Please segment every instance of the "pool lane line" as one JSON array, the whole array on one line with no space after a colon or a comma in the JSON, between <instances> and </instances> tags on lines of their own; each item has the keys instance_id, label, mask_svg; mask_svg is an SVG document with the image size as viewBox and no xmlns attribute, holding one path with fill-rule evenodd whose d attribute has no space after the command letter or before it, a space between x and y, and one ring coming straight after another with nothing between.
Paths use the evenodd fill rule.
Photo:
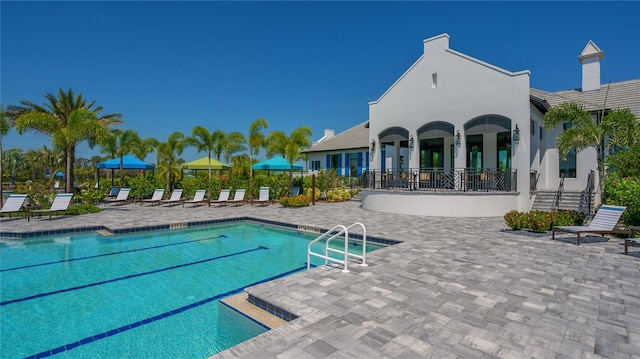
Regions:
<instances>
[{"instance_id":1,"label":"pool lane line","mask_svg":"<svg viewBox=\"0 0 640 359\"><path fill-rule=\"evenodd\" d=\"M245 288L253 286L284 277L289 275L306 269L306 263L305 265L278 275L261 280L233 290L204 299L152 317L148 318L101 333L70 343L26 357L24 359L32 359L49 357L62 352L109 337L113 336L155 321L167 318L186 311L223 298L229 296L241 293Z\"/></svg>"},{"instance_id":2,"label":"pool lane line","mask_svg":"<svg viewBox=\"0 0 640 359\"><path fill-rule=\"evenodd\" d=\"M144 272L102 281L54 291L42 293L21 298L0 302L0 306L16 303L38 298L61 293L92 287L104 284L111 283L123 280L166 271L184 267L203 263L248 253L259 250L268 250L268 248L263 246L259 246L255 248L247 250L201 260L158 269L152 271Z\"/></svg>"},{"instance_id":3,"label":"pool lane line","mask_svg":"<svg viewBox=\"0 0 640 359\"><path fill-rule=\"evenodd\" d=\"M42 263L10 268L0 270L0 272L4 272L47 265L55 264L74 261L81 260L89 259L119 254L141 251L160 248L177 245L185 244L202 241L214 239L225 238L229 237L223 234L218 236L210 237L199 239L186 241L154 246L128 250L113 252L90 256L62 260Z\"/></svg>"}]
</instances>

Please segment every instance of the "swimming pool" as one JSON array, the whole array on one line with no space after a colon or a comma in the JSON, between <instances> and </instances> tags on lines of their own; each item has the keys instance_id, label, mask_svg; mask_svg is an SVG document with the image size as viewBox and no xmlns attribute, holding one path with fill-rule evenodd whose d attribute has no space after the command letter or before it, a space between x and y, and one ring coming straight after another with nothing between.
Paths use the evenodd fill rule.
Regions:
<instances>
[{"instance_id":1,"label":"swimming pool","mask_svg":"<svg viewBox=\"0 0 640 359\"><path fill-rule=\"evenodd\" d=\"M218 303L221 298L241 292L248 286L305 270L307 245L314 235L249 223L236 223L223 225L105 237L95 233L66 236L51 236L34 239L3 242L0 246L0 326L1 358L20 358L39 355L72 358L102 357L169 358L204 358L264 332L267 328ZM368 251L381 247L368 244Z\"/></svg>"}]
</instances>

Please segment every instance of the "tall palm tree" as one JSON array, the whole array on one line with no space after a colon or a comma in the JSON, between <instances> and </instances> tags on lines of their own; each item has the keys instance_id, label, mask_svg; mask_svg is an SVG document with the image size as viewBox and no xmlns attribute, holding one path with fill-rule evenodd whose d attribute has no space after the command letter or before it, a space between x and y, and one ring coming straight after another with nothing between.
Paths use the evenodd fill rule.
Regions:
<instances>
[{"instance_id":1,"label":"tall palm tree","mask_svg":"<svg viewBox=\"0 0 640 359\"><path fill-rule=\"evenodd\" d=\"M582 105L572 102L566 102L553 107L545 114L544 120L546 129L551 130L562 124L567 122L571 124L569 128L559 134L556 141L556 146L561 156L566 157L572 148L578 152L590 148L595 148L597 155L597 164L599 177L598 182L598 190L602 203L605 199L604 195L603 182L605 174L605 153L617 147L629 147L634 145L640 135L640 126L634 114L628 109L614 109L605 114L603 109L600 121L594 121L591 114Z\"/></svg>"},{"instance_id":2,"label":"tall palm tree","mask_svg":"<svg viewBox=\"0 0 640 359\"><path fill-rule=\"evenodd\" d=\"M19 170L23 169L26 164L26 159L25 155L22 150L17 148L13 148L3 153L4 158L3 161L3 165L6 168L10 175L10 187L14 188L16 184L16 175Z\"/></svg>"},{"instance_id":3,"label":"tall palm tree","mask_svg":"<svg viewBox=\"0 0 640 359\"><path fill-rule=\"evenodd\" d=\"M217 160L220 160L220 156L224 147L225 139L225 135L223 131L219 130L212 132L210 132L205 128L201 126L197 126L192 129L192 136L186 139L186 143L187 145L196 147L197 153L205 152L207 153L208 161L208 178L212 177L211 157L212 153L217 155Z\"/></svg>"},{"instance_id":4,"label":"tall palm tree","mask_svg":"<svg viewBox=\"0 0 640 359\"><path fill-rule=\"evenodd\" d=\"M265 118L259 118L250 124L247 140L248 145L249 149L249 153L250 163L253 164L254 158L258 156L261 148L265 147L265 136L261 131L268 128L268 124ZM253 171L250 165L250 178L253 178Z\"/></svg>"},{"instance_id":5,"label":"tall palm tree","mask_svg":"<svg viewBox=\"0 0 640 359\"><path fill-rule=\"evenodd\" d=\"M133 153L136 147L138 147L142 141L136 131L131 129L125 130L118 129L113 131L111 136L115 135L116 139L115 144L116 156L120 158L119 165L120 183L123 183L124 166L123 159L124 156Z\"/></svg>"},{"instance_id":6,"label":"tall palm tree","mask_svg":"<svg viewBox=\"0 0 640 359\"><path fill-rule=\"evenodd\" d=\"M35 178L39 178L46 174L51 174L49 178L49 183L52 184L55 180L55 174L60 171L64 171L64 153L60 149L54 148L50 149L44 146L37 150L29 150L26 154L27 161L32 164L33 176Z\"/></svg>"},{"instance_id":7,"label":"tall palm tree","mask_svg":"<svg viewBox=\"0 0 640 359\"><path fill-rule=\"evenodd\" d=\"M1 195L2 185L2 139L7 135L10 130L12 123L6 115L5 110L4 112L4 108L0 103L0 209L3 205L3 196Z\"/></svg>"},{"instance_id":8,"label":"tall palm tree","mask_svg":"<svg viewBox=\"0 0 640 359\"><path fill-rule=\"evenodd\" d=\"M223 151L223 155L226 162L230 162L232 157L238 153L247 151L246 145L247 141L245 137L242 133L238 132L231 132L226 135Z\"/></svg>"},{"instance_id":9,"label":"tall palm tree","mask_svg":"<svg viewBox=\"0 0 640 359\"><path fill-rule=\"evenodd\" d=\"M82 94L75 95L71 89L66 92L59 88L57 96L51 93L44 94L46 101L42 106L25 100L20 101L21 106L10 106L7 111L15 121L15 126L20 134L29 130L51 137L54 146L62 148L65 154L66 180L65 186L66 192L71 192L73 188L73 174L76 146L86 140L91 148L105 136L108 135L110 126L121 123L121 115L117 113L102 115L103 106L96 106L96 101L86 102Z\"/></svg>"},{"instance_id":10,"label":"tall palm tree","mask_svg":"<svg viewBox=\"0 0 640 359\"><path fill-rule=\"evenodd\" d=\"M295 162L304 159L304 155L300 152L304 149L307 148L312 144L309 138L312 134L312 130L306 126L301 126L293 131L289 136L280 131L275 131L270 134L267 141L268 145L267 152L273 154L279 154L285 158L290 164L289 174L290 180L290 194L292 193L293 185L293 166Z\"/></svg>"},{"instance_id":11,"label":"tall palm tree","mask_svg":"<svg viewBox=\"0 0 640 359\"><path fill-rule=\"evenodd\" d=\"M154 151L158 144L158 140L152 137L142 139L138 145L134 146L133 153L137 158L143 161L145 160L146 156L150 153Z\"/></svg>"},{"instance_id":12,"label":"tall palm tree","mask_svg":"<svg viewBox=\"0 0 640 359\"><path fill-rule=\"evenodd\" d=\"M182 132L176 131L169 136L166 142L159 143L157 147L157 152L158 170L161 175L166 175L167 183L166 191L170 193L172 186L172 179L180 175L181 171L180 166L183 161L180 157L186 146L186 137Z\"/></svg>"}]
</instances>

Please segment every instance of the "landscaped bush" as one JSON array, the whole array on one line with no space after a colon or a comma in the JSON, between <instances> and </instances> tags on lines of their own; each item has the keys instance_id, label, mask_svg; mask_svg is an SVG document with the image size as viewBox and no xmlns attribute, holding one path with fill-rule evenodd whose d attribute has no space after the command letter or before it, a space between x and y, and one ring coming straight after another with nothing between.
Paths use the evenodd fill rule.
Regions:
<instances>
[{"instance_id":1,"label":"landscaped bush","mask_svg":"<svg viewBox=\"0 0 640 359\"><path fill-rule=\"evenodd\" d=\"M552 212L538 211L532 211L528 213L512 210L503 216L508 227L514 230L518 230L528 228L535 232L544 232L552 228L550 226L564 226L583 225L586 218L586 214L578 211L568 210L557 210Z\"/></svg>"},{"instance_id":2,"label":"landscaped bush","mask_svg":"<svg viewBox=\"0 0 640 359\"><path fill-rule=\"evenodd\" d=\"M285 197L280 197L279 202L282 206L287 207L301 207L308 206L310 202L310 198L304 195L297 195L299 196Z\"/></svg>"},{"instance_id":3,"label":"landscaped bush","mask_svg":"<svg viewBox=\"0 0 640 359\"><path fill-rule=\"evenodd\" d=\"M552 221L552 216L550 212L540 211L531 211L528 215L529 223L528 227L534 232L540 233L551 229Z\"/></svg>"},{"instance_id":4,"label":"landscaped bush","mask_svg":"<svg viewBox=\"0 0 640 359\"><path fill-rule=\"evenodd\" d=\"M504 215L504 218L508 227L515 230L519 230L528 226L528 217L527 213L513 210Z\"/></svg>"},{"instance_id":5,"label":"landscaped bush","mask_svg":"<svg viewBox=\"0 0 640 359\"><path fill-rule=\"evenodd\" d=\"M101 190L97 189L87 188L89 189L83 189L80 193L75 195L75 199L76 199L86 204L92 204L100 202L104 197L104 196Z\"/></svg>"},{"instance_id":6,"label":"landscaped bush","mask_svg":"<svg viewBox=\"0 0 640 359\"><path fill-rule=\"evenodd\" d=\"M310 199L312 198L312 188L310 187L308 188L306 188L303 192L306 197ZM315 201L318 201L320 198L320 192L317 188L315 191Z\"/></svg>"},{"instance_id":7,"label":"landscaped bush","mask_svg":"<svg viewBox=\"0 0 640 359\"><path fill-rule=\"evenodd\" d=\"M78 215L90 213L98 213L102 211L102 209L92 204L77 203L75 204L71 204L67 210L65 212L66 215Z\"/></svg>"},{"instance_id":8,"label":"landscaped bush","mask_svg":"<svg viewBox=\"0 0 640 359\"><path fill-rule=\"evenodd\" d=\"M350 190L346 189L332 189L327 191L327 200L330 202L337 202L346 201L350 200L351 196Z\"/></svg>"},{"instance_id":9,"label":"landscaped bush","mask_svg":"<svg viewBox=\"0 0 640 359\"><path fill-rule=\"evenodd\" d=\"M623 206L627 207L621 218L622 223L629 225L640 225L640 179L628 178L622 178L610 177L605 182L605 186L606 200L607 204Z\"/></svg>"}]
</instances>

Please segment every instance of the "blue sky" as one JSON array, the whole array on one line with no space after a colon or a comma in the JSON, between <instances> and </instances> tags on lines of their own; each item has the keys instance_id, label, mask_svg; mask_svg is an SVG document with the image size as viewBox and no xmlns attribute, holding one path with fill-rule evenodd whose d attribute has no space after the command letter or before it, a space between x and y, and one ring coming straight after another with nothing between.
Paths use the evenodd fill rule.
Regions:
<instances>
[{"instance_id":1,"label":"blue sky","mask_svg":"<svg viewBox=\"0 0 640 359\"><path fill-rule=\"evenodd\" d=\"M593 40L606 54L601 69L602 82L640 79L640 2L208 2L78 2L15 2L2 0L0 4L0 101L5 107L24 99L41 104L45 93L70 88L103 106L106 113L120 112L125 123L120 127L135 130L143 137L154 137L163 142L175 130L189 135L194 126L201 125L212 130L247 132L250 123L258 117L267 118L270 130L289 132L303 124L313 129L312 141L320 138L325 128L335 129L337 133L368 119L368 103L381 95L422 55L422 40L444 33L449 33L452 49L511 71L531 70L531 87L552 91L581 87L581 69L577 57L589 40ZM18 147L28 150L50 144L49 138L27 134L20 136L13 130L2 142L3 149ZM76 156L88 158L100 152L81 146ZM183 156L187 161L204 156L189 148Z\"/></svg>"}]
</instances>

